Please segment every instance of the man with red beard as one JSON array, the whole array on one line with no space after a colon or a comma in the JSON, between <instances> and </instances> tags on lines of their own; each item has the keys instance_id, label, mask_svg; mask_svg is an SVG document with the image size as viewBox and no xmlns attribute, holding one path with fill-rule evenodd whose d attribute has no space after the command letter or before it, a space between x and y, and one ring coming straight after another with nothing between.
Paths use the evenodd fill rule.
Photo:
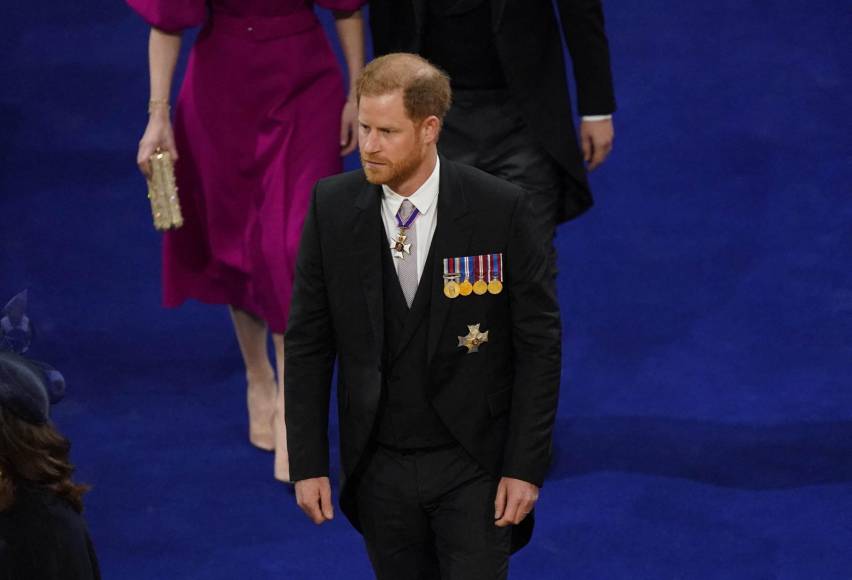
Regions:
<instances>
[{"instance_id":1,"label":"man with red beard","mask_svg":"<svg viewBox=\"0 0 852 580\"><path fill-rule=\"evenodd\" d=\"M533 523L533 509L548 466L561 366L561 323L545 248L538 238L526 197L518 187L473 168L438 157L437 142L452 97L447 75L413 54L390 54L367 65L358 82L359 140L363 169L318 181L305 223L285 344L286 408L291 472L299 505L317 525L333 518L328 457L328 410L334 362L339 364L337 391L342 469L340 507L363 536L378 579L506 579L509 555L529 541Z\"/></svg>"}]
</instances>

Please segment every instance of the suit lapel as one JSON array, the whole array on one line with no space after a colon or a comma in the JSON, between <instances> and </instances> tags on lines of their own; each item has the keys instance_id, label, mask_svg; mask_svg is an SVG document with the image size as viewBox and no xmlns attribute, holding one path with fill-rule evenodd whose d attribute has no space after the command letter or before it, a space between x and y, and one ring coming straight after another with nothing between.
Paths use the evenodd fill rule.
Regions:
<instances>
[{"instance_id":1,"label":"suit lapel","mask_svg":"<svg viewBox=\"0 0 852 580\"><path fill-rule=\"evenodd\" d=\"M353 259L359 266L359 276L356 283L363 289L373 334L380 353L383 346L384 331L381 250L384 230L381 221L381 187L366 183L355 201L356 214L353 225L353 247L357 249L353 254Z\"/></svg>"},{"instance_id":2,"label":"suit lapel","mask_svg":"<svg viewBox=\"0 0 852 580\"><path fill-rule=\"evenodd\" d=\"M472 226L466 198L454 164L442 157L438 201L437 226L432 243L432 296L429 321L427 362L431 362L435 354L450 309L455 300L447 299L443 293L443 258L466 256L469 248Z\"/></svg>"}]
</instances>

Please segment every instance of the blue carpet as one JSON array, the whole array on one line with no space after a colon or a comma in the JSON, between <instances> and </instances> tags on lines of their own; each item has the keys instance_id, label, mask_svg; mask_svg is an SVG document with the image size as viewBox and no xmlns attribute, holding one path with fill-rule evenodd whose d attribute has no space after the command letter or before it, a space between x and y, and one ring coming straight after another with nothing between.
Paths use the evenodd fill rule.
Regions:
<instances>
[{"instance_id":1,"label":"blue carpet","mask_svg":"<svg viewBox=\"0 0 852 580\"><path fill-rule=\"evenodd\" d=\"M559 231L560 296L566 325L566 356L553 471L542 493L535 541L512 560L513 579L649 579L847 580L852 577L852 186L852 78L852 15L846 2L721 2L706 4L656 0L624 0L606 4L620 107L616 120L616 151L605 167L592 177L598 207ZM159 243L134 161L147 99L146 29L120 1L93 0L86 3L19 3L7 7L0 29L0 159L0 296L28 287L41 338L33 354L55 363L69 379L69 397L55 412L56 421L72 439L80 479L93 484L86 511L106 579L370 578L370 569L358 535L340 518L318 529L301 516L289 492L271 479L272 457L248 446L240 360L225 309L192 304L172 312L159 308Z\"/></svg>"}]
</instances>

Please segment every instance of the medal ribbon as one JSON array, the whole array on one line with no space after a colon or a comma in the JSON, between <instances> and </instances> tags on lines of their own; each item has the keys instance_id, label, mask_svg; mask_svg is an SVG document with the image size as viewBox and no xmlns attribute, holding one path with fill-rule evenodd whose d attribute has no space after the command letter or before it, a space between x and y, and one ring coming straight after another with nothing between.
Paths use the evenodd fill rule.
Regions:
<instances>
[{"instance_id":1,"label":"medal ribbon","mask_svg":"<svg viewBox=\"0 0 852 580\"><path fill-rule=\"evenodd\" d=\"M457 264L458 258L443 258L444 272L444 279L450 279L454 277L458 270Z\"/></svg>"},{"instance_id":2,"label":"medal ribbon","mask_svg":"<svg viewBox=\"0 0 852 580\"><path fill-rule=\"evenodd\" d=\"M399 228L406 229L410 227L410 226L419 214L419 210L415 207L407 220L403 223L400 216L401 206L400 208L395 216L397 224Z\"/></svg>"}]
</instances>

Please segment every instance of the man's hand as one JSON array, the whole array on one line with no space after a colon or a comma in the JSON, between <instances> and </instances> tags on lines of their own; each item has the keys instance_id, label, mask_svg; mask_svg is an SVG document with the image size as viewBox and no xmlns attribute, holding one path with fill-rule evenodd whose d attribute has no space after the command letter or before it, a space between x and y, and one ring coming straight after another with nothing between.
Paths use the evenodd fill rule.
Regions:
<instances>
[{"instance_id":1,"label":"man's hand","mask_svg":"<svg viewBox=\"0 0 852 580\"><path fill-rule=\"evenodd\" d=\"M539 488L533 484L514 478L502 477L498 485L495 502L495 524L500 527L519 524L532 511L539 496Z\"/></svg>"},{"instance_id":2,"label":"man's hand","mask_svg":"<svg viewBox=\"0 0 852 580\"><path fill-rule=\"evenodd\" d=\"M606 120L582 121L580 128L580 139L582 147L584 159L590 171L594 170L604 162L611 151L613 147L614 133L613 122L611 118Z\"/></svg>"},{"instance_id":3,"label":"man's hand","mask_svg":"<svg viewBox=\"0 0 852 580\"><path fill-rule=\"evenodd\" d=\"M298 481L296 482L295 487L296 497L298 505L303 511L315 524L319 525L329 520L333 519L333 510L330 481L328 477L319 477Z\"/></svg>"}]
</instances>

